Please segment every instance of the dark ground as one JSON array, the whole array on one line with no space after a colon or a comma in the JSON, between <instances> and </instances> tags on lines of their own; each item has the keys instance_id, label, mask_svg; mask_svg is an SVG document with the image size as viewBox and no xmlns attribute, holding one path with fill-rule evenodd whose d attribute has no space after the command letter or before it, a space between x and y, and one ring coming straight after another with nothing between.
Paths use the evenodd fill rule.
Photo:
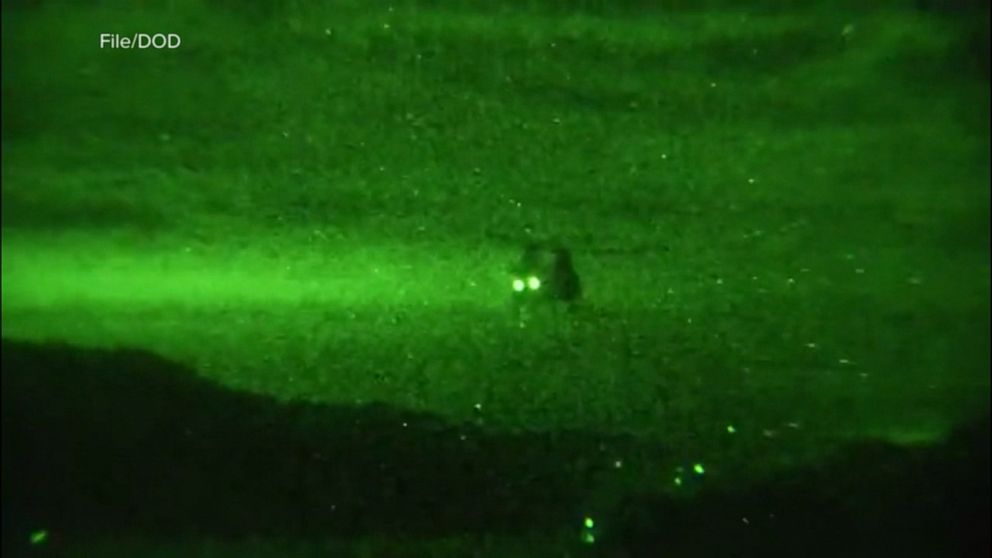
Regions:
<instances>
[{"instance_id":1,"label":"dark ground","mask_svg":"<svg viewBox=\"0 0 992 558\"><path fill-rule=\"evenodd\" d=\"M357 407L281 404L269 398L239 394L199 378L195 372L145 352L85 350L61 344L44 345L4 341L2 349L4 556L39 555L114 532L149 538L278 536L351 538L370 535L424 537L502 533L515 536L566 531L583 520L573 514L586 502L602 468L594 465L602 454L622 448L628 454L647 451L634 441L579 432L494 435L470 424L451 424L436 417L377 406ZM636 493L600 515L597 555L626 556L715 556L987 556L989 548L989 423L987 419L959 430L941 446L911 449L870 442L854 444L814 467L782 472L772 483L701 489L694 499ZM41 525L53 534L53 543L35 551L23 536Z\"/></svg>"}]
</instances>

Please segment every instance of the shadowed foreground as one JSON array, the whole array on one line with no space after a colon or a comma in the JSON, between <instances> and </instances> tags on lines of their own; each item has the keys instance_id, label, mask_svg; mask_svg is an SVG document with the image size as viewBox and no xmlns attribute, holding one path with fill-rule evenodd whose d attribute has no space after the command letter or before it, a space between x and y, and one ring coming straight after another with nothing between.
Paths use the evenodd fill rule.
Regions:
<instances>
[{"instance_id":1,"label":"shadowed foreground","mask_svg":"<svg viewBox=\"0 0 992 558\"><path fill-rule=\"evenodd\" d=\"M944 444L926 448L906 449L875 441L855 444L820 465L782 473L774 481L732 490L708 491L689 501L653 496L630 498L618 516L619 528L603 542L625 549L628 556L649 556L663 547L670 556L870 556L985 557L990 551L989 421L987 417L955 432Z\"/></svg>"},{"instance_id":2,"label":"shadowed foreground","mask_svg":"<svg viewBox=\"0 0 992 558\"><path fill-rule=\"evenodd\" d=\"M147 538L271 536L275 537L438 536L567 532L578 524L610 450L638 451L636 441L578 433L493 434L475 425L452 425L426 414L413 414L382 406L350 408L286 403L223 389L180 366L144 352L87 350L59 344L39 345L4 340L2 350L4 556L27 550L27 532L44 527L67 543L123 533ZM989 486L988 419L957 434L943 446L911 450L873 443L860 444L813 469L785 473L772 483L731 491L713 486L692 499L650 495L631 496L604 517L598 544L587 549L622 556L648 556L663 548L672 556L847 555L897 548L899 555L978 556L988 552Z\"/></svg>"},{"instance_id":3,"label":"shadowed foreground","mask_svg":"<svg viewBox=\"0 0 992 558\"><path fill-rule=\"evenodd\" d=\"M409 413L379 405L350 408L290 403L226 390L173 363L144 352L82 350L63 345L32 345L3 341L4 508L19 510L14 516L63 530L112 528L167 535L193 531L220 534L356 534L377 531L429 534L466 530L541 529L568 519L582 490L579 477L589 473L572 467L579 455L598 452L599 441L576 434L500 436L484 433L474 426L454 426L428 415Z\"/></svg>"}]
</instances>

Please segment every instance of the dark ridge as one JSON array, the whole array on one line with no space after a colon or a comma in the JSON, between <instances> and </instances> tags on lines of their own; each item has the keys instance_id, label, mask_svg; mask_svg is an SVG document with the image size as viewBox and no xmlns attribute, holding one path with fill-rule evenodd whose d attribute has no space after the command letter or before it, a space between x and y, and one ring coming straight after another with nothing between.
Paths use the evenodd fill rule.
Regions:
<instances>
[{"instance_id":1,"label":"dark ridge","mask_svg":"<svg viewBox=\"0 0 992 558\"><path fill-rule=\"evenodd\" d=\"M2 475L4 544L21 544L30 530L42 526L57 533L132 533L150 536L203 535L352 536L377 532L433 537L456 532L525 532L574 524L597 463L609 463L600 453L616 442L578 433L490 434L473 425L453 425L431 415L407 412L382 405L350 407L278 402L269 398L230 391L199 377L194 371L146 352L131 350L92 350L63 345L2 341Z\"/></svg>"},{"instance_id":2,"label":"dark ridge","mask_svg":"<svg viewBox=\"0 0 992 558\"><path fill-rule=\"evenodd\" d=\"M608 455L645 453L635 441L578 432L494 434L474 425L454 425L435 416L376 405L353 407L290 403L227 390L170 361L142 351L85 349L64 345L2 341L2 517L4 557L25 551L29 532L43 527L67 542L89 536L202 537L351 537L373 534L427 538L460 534L546 535L576 527L600 495L591 495L609 464ZM704 484L694 498L652 494L629 495L614 509L597 509L597 544L589 550L608 556L807 556L988 556L989 544L989 418L959 428L942 446L908 449L877 442L858 443L815 466L783 472L770 482L736 488Z\"/></svg>"},{"instance_id":3,"label":"dark ridge","mask_svg":"<svg viewBox=\"0 0 992 558\"><path fill-rule=\"evenodd\" d=\"M616 519L618 527L603 542L617 556L632 557L665 555L683 557L738 556L783 556L836 557L840 556L989 557L990 548L989 416L954 431L945 444L924 448L903 448L882 442L857 443L817 466L783 473L773 481L736 490L705 491L690 502L650 494L627 499Z\"/></svg>"}]
</instances>

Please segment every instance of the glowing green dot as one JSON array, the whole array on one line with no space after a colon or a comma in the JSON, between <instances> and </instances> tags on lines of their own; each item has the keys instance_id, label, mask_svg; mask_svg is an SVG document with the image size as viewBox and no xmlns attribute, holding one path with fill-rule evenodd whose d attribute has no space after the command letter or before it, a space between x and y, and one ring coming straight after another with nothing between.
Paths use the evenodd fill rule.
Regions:
<instances>
[{"instance_id":1,"label":"glowing green dot","mask_svg":"<svg viewBox=\"0 0 992 558\"><path fill-rule=\"evenodd\" d=\"M512 283L513 291L520 292L524 290L526 286L524 281L520 279L514 279Z\"/></svg>"},{"instance_id":2,"label":"glowing green dot","mask_svg":"<svg viewBox=\"0 0 992 558\"><path fill-rule=\"evenodd\" d=\"M674 479L674 484L677 486L682 486L683 482L682 477L680 476L676 476Z\"/></svg>"},{"instance_id":3,"label":"glowing green dot","mask_svg":"<svg viewBox=\"0 0 992 558\"><path fill-rule=\"evenodd\" d=\"M587 531L582 533L582 541L586 544L591 544L595 543L595 537L593 533Z\"/></svg>"},{"instance_id":4,"label":"glowing green dot","mask_svg":"<svg viewBox=\"0 0 992 558\"><path fill-rule=\"evenodd\" d=\"M727 432L731 434L735 433L736 431L735 427L732 425L728 425L726 428Z\"/></svg>"},{"instance_id":5,"label":"glowing green dot","mask_svg":"<svg viewBox=\"0 0 992 558\"><path fill-rule=\"evenodd\" d=\"M589 517L586 517L584 521L584 525L587 529L591 529L595 526L593 519Z\"/></svg>"},{"instance_id":6,"label":"glowing green dot","mask_svg":"<svg viewBox=\"0 0 992 558\"><path fill-rule=\"evenodd\" d=\"M527 286L532 290L536 290L540 288L541 284L540 279L534 276L532 276L527 279Z\"/></svg>"},{"instance_id":7,"label":"glowing green dot","mask_svg":"<svg viewBox=\"0 0 992 558\"><path fill-rule=\"evenodd\" d=\"M705 473L705 469L701 463L698 463L694 464L693 469L696 474L701 475Z\"/></svg>"},{"instance_id":8,"label":"glowing green dot","mask_svg":"<svg viewBox=\"0 0 992 558\"><path fill-rule=\"evenodd\" d=\"M42 544L47 540L48 536L48 532L45 530L38 530L31 533L30 538L30 542L34 545L38 545Z\"/></svg>"}]
</instances>

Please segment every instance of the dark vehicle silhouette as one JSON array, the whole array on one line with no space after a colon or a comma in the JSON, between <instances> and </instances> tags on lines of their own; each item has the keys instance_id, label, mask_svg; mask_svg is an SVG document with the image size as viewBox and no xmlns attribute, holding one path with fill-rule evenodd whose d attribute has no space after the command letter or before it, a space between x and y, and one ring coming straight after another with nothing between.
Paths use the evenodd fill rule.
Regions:
<instances>
[{"instance_id":1,"label":"dark vehicle silhouette","mask_svg":"<svg viewBox=\"0 0 992 558\"><path fill-rule=\"evenodd\" d=\"M512 307L515 319L520 320L522 325L536 316L546 314L556 315L563 311L571 311L582 297L582 284L573 262L571 251L563 246L536 243L530 243L524 250L520 258L511 268Z\"/></svg>"}]
</instances>

